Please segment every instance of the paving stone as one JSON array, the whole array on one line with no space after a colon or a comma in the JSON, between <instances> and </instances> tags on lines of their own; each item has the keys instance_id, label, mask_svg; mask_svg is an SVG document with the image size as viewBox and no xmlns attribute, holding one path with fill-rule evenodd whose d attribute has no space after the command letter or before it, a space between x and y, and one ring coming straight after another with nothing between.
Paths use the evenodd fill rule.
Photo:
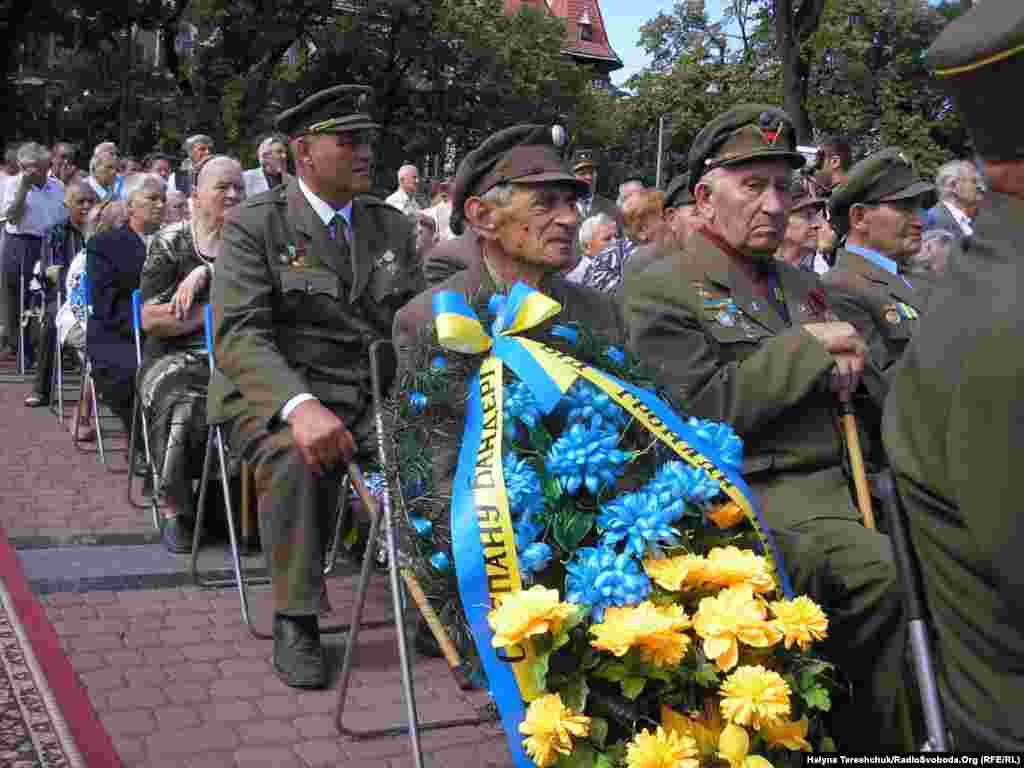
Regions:
<instances>
[{"instance_id":1,"label":"paving stone","mask_svg":"<svg viewBox=\"0 0 1024 768\"><path fill-rule=\"evenodd\" d=\"M204 684L190 683L183 683L169 686L164 689L167 697L171 701L177 704L192 704L209 701L210 697L210 693L208 689Z\"/></svg>"},{"instance_id":2,"label":"paving stone","mask_svg":"<svg viewBox=\"0 0 1024 768\"><path fill-rule=\"evenodd\" d=\"M152 710L160 730L180 730L200 724L200 719L196 710L190 707L178 706L172 706L159 708Z\"/></svg>"},{"instance_id":3,"label":"paving stone","mask_svg":"<svg viewBox=\"0 0 1024 768\"><path fill-rule=\"evenodd\" d=\"M256 705L265 717L272 718L294 717L301 712L299 705L299 698L295 695L275 695L273 696L265 696L256 701Z\"/></svg>"},{"instance_id":4,"label":"paving stone","mask_svg":"<svg viewBox=\"0 0 1024 768\"><path fill-rule=\"evenodd\" d=\"M185 764L185 768L235 768L236 765L234 753L228 752L224 752L189 758Z\"/></svg>"},{"instance_id":5,"label":"paving stone","mask_svg":"<svg viewBox=\"0 0 1024 768\"><path fill-rule=\"evenodd\" d=\"M296 745L294 750L303 761L308 768L334 768L341 765L348 766L347 755L343 751L337 740L317 739L303 742ZM381 765L384 761L380 761L377 765Z\"/></svg>"},{"instance_id":6,"label":"paving stone","mask_svg":"<svg viewBox=\"0 0 1024 768\"><path fill-rule=\"evenodd\" d=\"M131 687L112 691L107 698L106 708L112 711L121 710L136 710L142 708L148 708L157 707L166 703L167 698L161 689L149 687Z\"/></svg>"},{"instance_id":7,"label":"paving stone","mask_svg":"<svg viewBox=\"0 0 1024 768\"><path fill-rule=\"evenodd\" d=\"M203 721L208 722L221 722L228 723L260 720L260 713L251 701L242 700L215 699L203 706L201 710Z\"/></svg>"},{"instance_id":8,"label":"paving stone","mask_svg":"<svg viewBox=\"0 0 1024 768\"><path fill-rule=\"evenodd\" d=\"M202 726L175 731L162 731L147 737L146 742L150 755L154 757L165 757L171 755L202 755L211 751L235 749L239 746L239 740L235 731L220 724L206 724Z\"/></svg>"},{"instance_id":9,"label":"paving stone","mask_svg":"<svg viewBox=\"0 0 1024 768\"><path fill-rule=\"evenodd\" d=\"M280 745L291 744L298 740L299 736L297 729L289 722L282 720L263 720L252 722L246 722L238 724L239 734L243 743L247 745L271 744Z\"/></svg>"},{"instance_id":10,"label":"paving stone","mask_svg":"<svg viewBox=\"0 0 1024 768\"><path fill-rule=\"evenodd\" d=\"M110 712L101 716L102 723L112 737L123 736L143 736L155 732L157 725L154 716L148 711L140 710L138 711Z\"/></svg>"},{"instance_id":11,"label":"paving stone","mask_svg":"<svg viewBox=\"0 0 1024 768\"><path fill-rule=\"evenodd\" d=\"M170 680L178 683L211 681L219 678L220 672L214 664L207 662L188 662L183 664L174 664L163 667L164 672Z\"/></svg>"},{"instance_id":12,"label":"paving stone","mask_svg":"<svg viewBox=\"0 0 1024 768\"><path fill-rule=\"evenodd\" d=\"M238 699L255 698L261 697L263 693L263 688L259 680L240 678L236 679L215 681L210 687L210 694L216 698Z\"/></svg>"},{"instance_id":13,"label":"paving stone","mask_svg":"<svg viewBox=\"0 0 1024 768\"><path fill-rule=\"evenodd\" d=\"M302 768L302 764L293 751L283 748L245 748L235 752L234 757L237 768Z\"/></svg>"},{"instance_id":14,"label":"paving stone","mask_svg":"<svg viewBox=\"0 0 1024 768\"><path fill-rule=\"evenodd\" d=\"M79 677L83 685L92 690L103 691L123 687L125 682L122 676L120 668L104 668L81 674Z\"/></svg>"}]
</instances>

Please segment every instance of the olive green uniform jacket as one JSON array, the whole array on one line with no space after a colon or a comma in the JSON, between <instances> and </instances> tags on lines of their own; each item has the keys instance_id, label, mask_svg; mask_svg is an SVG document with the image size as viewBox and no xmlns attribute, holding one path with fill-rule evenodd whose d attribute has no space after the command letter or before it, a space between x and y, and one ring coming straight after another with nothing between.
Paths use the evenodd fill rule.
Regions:
<instances>
[{"instance_id":1,"label":"olive green uniform jacket","mask_svg":"<svg viewBox=\"0 0 1024 768\"><path fill-rule=\"evenodd\" d=\"M689 415L729 423L744 441L744 477L761 503L796 591L816 598L831 619L827 649L855 685L855 700L834 723L838 744L848 749L901 748L909 746L891 725L903 716L899 682L903 643L900 622L902 610L889 538L862 526L843 471L844 447L835 423L837 403L828 386L832 357L802 325L833 320L817 276L778 261L771 262L788 316L785 320L766 298L755 298L751 281L716 244L699 231L679 250L626 279L625 304L631 344L638 357L661 368L662 382Z\"/></svg>"},{"instance_id":2,"label":"olive green uniform jacket","mask_svg":"<svg viewBox=\"0 0 1024 768\"><path fill-rule=\"evenodd\" d=\"M441 242L428 251L423 261L423 272L427 286L435 286L460 271L467 270L479 272L481 265L481 255L478 235L467 226L464 234Z\"/></svg>"},{"instance_id":3,"label":"olive green uniform jacket","mask_svg":"<svg viewBox=\"0 0 1024 768\"><path fill-rule=\"evenodd\" d=\"M921 566L926 599L936 631L941 692L947 716L952 721L957 750L1004 750L972 722L1018 742L1024 741L1024 516L1016 493L1024 442L1024 273L1020 261L1024 248L1024 200L991 192L976 221L974 235L963 242L963 257L951 265L945 281L936 289L928 322L910 343L892 385L884 416L884 441L910 521L911 540Z\"/></svg>"},{"instance_id":4,"label":"olive green uniform jacket","mask_svg":"<svg viewBox=\"0 0 1024 768\"><path fill-rule=\"evenodd\" d=\"M248 199L228 215L224 230L224 249L217 266L213 287L216 367L209 389L209 420L215 424L248 412L256 415L268 429L290 398L310 392L325 404L343 411L349 424L363 415L369 403L369 368L367 350L372 340L388 337L395 312L423 287L415 262L414 231L405 216L377 198L357 197L352 206L352 244L330 238L327 229L294 182Z\"/></svg>"},{"instance_id":5,"label":"olive green uniform jacket","mask_svg":"<svg viewBox=\"0 0 1024 768\"><path fill-rule=\"evenodd\" d=\"M884 402L891 378L908 342L919 329L933 283L929 278L922 276L902 276L886 271L855 252L842 249L839 265L821 277L829 306L841 320L851 323L865 339L868 347L868 361L863 381L879 406Z\"/></svg>"}]
</instances>

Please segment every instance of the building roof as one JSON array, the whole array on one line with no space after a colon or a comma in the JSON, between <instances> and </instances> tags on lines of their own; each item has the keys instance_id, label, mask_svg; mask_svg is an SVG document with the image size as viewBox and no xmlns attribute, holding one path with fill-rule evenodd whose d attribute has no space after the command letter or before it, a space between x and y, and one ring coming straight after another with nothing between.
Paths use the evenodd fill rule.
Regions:
<instances>
[{"instance_id":1,"label":"building roof","mask_svg":"<svg viewBox=\"0 0 1024 768\"><path fill-rule=\"evenodd\" d=\"M572 57L606 65L609 71L618 69L623 66L621 59L611 47L607 34L599 0L505 0L504 9L507 14L514 14L524 7L544 9L566 22L566 32L562 51ZM591 41L580 40L580 23L591 25Z\"/></svg>"}]
</instances>

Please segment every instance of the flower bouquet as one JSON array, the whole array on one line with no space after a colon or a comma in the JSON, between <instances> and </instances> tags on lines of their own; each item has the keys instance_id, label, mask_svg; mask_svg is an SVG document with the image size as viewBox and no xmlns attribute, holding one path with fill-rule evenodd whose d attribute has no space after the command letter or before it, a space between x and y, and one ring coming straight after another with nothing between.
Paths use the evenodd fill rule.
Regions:
<instances>
[{"instance_id":1,"label":"flower bouquet","mask_svg":"<svg viewBox=\"0 0 1024 768\"><path fill-rule=\"evenodd\" d=\"M652 388L652 378L641 362L580 326L547 324L560 307L542 294L517 284L508 297L494 296L482 319L454 293L435 300L436 335L408 350L390 411L403 517L402 555L413 563L453 637L474 659L498 706L514 758L519 766L675 768L720 762L735 768L764 768L828 744L821 715L829 710L834 669L812 653L812 645L827 635L829 621L809 598L793 596L765 527L740 477L742 443L727 425L680 417Z\"/></svg>"}]
</instances>

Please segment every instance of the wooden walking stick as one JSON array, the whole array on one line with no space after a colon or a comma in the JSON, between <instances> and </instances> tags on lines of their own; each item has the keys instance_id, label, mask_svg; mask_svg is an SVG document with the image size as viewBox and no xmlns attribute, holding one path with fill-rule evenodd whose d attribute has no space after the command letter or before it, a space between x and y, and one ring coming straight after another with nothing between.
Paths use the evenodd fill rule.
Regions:
<instances>
[{"instance_id":1,"label":"wooden walking stick","mask_svg":"<svg viewBox=\"0 0 1024 768\"><path fill-rule=\"evenodd\" d=\"M876 529L871 498L866 475L855 414L850 394L840 397L840 411L854 482L858 506L863 518L864 525L869 529Z\"/></svg>"},{"instance_id":2,"label":"wooden walking stick","mask_svg":"<svg viewBox=\"0 0 1024 768\"><path fill-rule=\"evenodd\" d=\"M454 678L461 690L470 690L472 686L467 666L463 661L440 620L411 570L403 567L400 572L409 594L438 644ZM379 514L376 501L371 495L359 467L354 463L349 463L349 475L355 490L371 515Z\"/></svg>"}]
</instances>

